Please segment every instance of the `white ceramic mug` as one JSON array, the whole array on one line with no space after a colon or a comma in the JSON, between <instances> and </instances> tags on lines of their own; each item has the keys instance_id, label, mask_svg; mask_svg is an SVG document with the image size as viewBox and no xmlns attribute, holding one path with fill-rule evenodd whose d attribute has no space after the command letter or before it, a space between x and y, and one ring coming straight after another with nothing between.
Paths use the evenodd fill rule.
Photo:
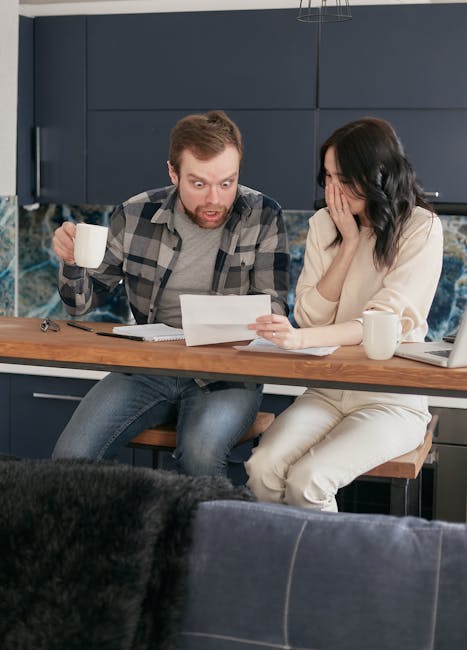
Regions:
<instances>
[{"instance_id":1,"label":"white ceramic mug","mask_svg":"<svg viewBox=\"0 0 467 650\"><path fill-rule=\"evenodd\" d=\"M75 263L79 266L89 268L97 268L102 262L106 248L108 232L108 227L84 223L79 223L76 228L76 232L74 242L74 253Z\"/></svg>"},{"instance_id":2,"label":"white ceramic mug","mask_svg":"<svg viewBox=\"0 0 467 650\"><path fill-rule=\"evenodd\" d=\"M405 320L410 323L409 329L413 328L414 324L413 320L409 317L400 317L397 313L375 310L363 311L363 346L368 358L376 360L385 360L391 358L400 343L404 338L402 335L402 324Z\"/></svg>"}]
</instances>

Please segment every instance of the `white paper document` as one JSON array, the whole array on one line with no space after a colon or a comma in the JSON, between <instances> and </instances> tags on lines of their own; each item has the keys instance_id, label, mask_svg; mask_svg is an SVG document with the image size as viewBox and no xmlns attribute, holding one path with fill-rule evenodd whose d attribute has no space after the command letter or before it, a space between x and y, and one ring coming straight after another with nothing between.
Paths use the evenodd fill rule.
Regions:
<instances>
[{"instance_id":1,"label":"white paper document","mask_svg":"<svg viewBox=\"0 0 467 650\"><path fill-rule=\"evenodd\" d=\"M247 295L243 296L231 295L219 296L182 294L180 298L182 317L182 323L187 346L191 346L224 342L250 340L256 337L256 331L247 329L247 325L255 322L257 317L271 313L271 299L269 295Z\"/></svg>"},{"instance_id":2,"label":"white paper document","mask_svg":"<svg viewBox=\"0 0 467 650\"><path fill-rule=\"evenodd\" d=\"M234 346L234 348L240 351L261 352L292 354L302 354L316 356L325 356L333 353L340 346L330 347L317 347L298 349L284 349L278 346L274 343L262 338L257 338L248 345L246 346Z\"/></svg>"}]
</instances>

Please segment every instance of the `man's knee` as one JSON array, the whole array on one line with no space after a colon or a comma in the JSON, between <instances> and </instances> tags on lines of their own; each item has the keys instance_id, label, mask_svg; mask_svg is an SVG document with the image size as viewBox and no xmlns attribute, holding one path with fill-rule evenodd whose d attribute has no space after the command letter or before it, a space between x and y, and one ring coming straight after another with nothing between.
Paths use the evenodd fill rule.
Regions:
<instances>
[{"instance_id":1,"label":"man's knee","mask_svg":"<svg viewBox=\"0 0 467 650\"><path fill-rule=\"evenodd\" d=\"M213 450L205 449L201 452L188 448L186 448L181 451L176 450L174 455L179 471L186 475L197 476L225 476L227 471L227 463L226 454L216 454Z\"/></svg>"},{"instance_id":2,"label":"man's knee","mask_svg":"<svg viewBox=\"0 0 467 650\"><path fill-rule=\"evenodd\" d=\"M51 457L53 460L64 459L93 459L94 457L90 448L84 448L82 445L76 444L76 440L72 437L71 437L64 441L59 439L54 448Z\"/></svg>"},{"instance_id":3,"label":"man's knee","mask_svg":"<svg viewBox=\"0 0 467 650\"><path fill-rule=\"evenodd\" d=\"M177 467L179 471L185 474L194 476L211 475L225 476L227 472L227 457L230 450L230 445L223 444L215 434L207 436L205 430L202 436L197 430L193 429L181 436L173 455L176 461Z\"/></svg>"}]
</instances>

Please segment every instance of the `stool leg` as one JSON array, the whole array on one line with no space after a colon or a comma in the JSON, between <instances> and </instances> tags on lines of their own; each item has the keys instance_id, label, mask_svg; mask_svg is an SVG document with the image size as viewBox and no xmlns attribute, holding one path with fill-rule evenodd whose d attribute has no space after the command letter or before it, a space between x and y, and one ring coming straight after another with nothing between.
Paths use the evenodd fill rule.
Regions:
<instances>
[{"instance_id":1,"label":"stool leg","mask_svg":"<svg viewBox=\"0 0 467 650\"><path fill-rule=\"evenodd\" d=\"M152 469L158 469L159 467L159 449L155 447L155 448L152 449Z\"/></svg>"},{"instance_id":2,"label":"stool leg","mask_svg":"<svg viewBox=\"0 0 467 650\"><path fill-rule=\"evenodd\" d=\"M408 495L408 479L392 478L390 484L390 514L398 516L403 516L407 515Z\"/></svg>"},{"instance_id":3,"label":"stool leg","mask_svg":"<svg viewBox=\"0 0 467 650\"><path fill-rule=\"evenodd\" d=\"M421 518L422 514L422 471L420 471L418 477L410 481L411 499L410 513Z\"/></svg>"},{"instance_id":4,"label":"stool leg","mask_svg":"<svg viewBox=\"0 0 467 650\"><path fill-rule=\"evenodd\" d=\"M392 478L390 485L390 514L398 516L421 516L421 472L416 479L412 479Z\"/></svg>"}]
</instances>

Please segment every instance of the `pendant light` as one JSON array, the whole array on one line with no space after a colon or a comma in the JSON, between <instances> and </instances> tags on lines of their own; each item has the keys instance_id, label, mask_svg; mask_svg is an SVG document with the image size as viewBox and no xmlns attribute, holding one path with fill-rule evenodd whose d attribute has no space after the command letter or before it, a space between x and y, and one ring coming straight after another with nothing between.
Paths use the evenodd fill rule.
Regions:
<instances>
[{"instance_id":1,"label":"pendant light","mask_svg":"<svg viewBox=\"0 0 467 650\"><path fill-rule=\"evenodd\" d=\"M311 0L300 0L299 12L296 20L304 22L320 23L325 22L338 22L348 20L352 18L351 12L348 0L314 0L313 5Z\"/></svg>"}]
</instances>

